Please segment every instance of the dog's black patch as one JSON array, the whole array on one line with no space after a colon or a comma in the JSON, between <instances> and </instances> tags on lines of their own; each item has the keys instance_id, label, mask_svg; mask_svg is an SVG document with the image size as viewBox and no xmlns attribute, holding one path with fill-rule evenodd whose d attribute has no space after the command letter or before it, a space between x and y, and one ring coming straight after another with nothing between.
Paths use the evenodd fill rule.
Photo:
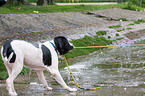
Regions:
<instances>
[{"instance_id":1,"label":"dog's black patch","mask_svg":"<svg viewBox=\"0 0 145 96\"><path fill-rule=\"evenodd\" d=\"M72 47L74 46L71 46L66 38L62 36L58 36L60 37L55 37L54 40L55 44L57 49L61 56L62 55L67 53L74 48Z\"/></svg>"},{"instance_id":2,"label":"dog's black patch","mask_svg":"<svg viewBox=\"0 0 145 96\"><path fill-rule=\"evenodd\" d=\"M13 49L12 50L11 42L14 40L10 40L6 41L6 42L3 46L3 55L5 59L5 57L9 58L10 55L13 51L13 55L9 62L12 63L14 63L16 58L16 55Z\"/></svg>"},{"instance_id":3,"label":"dog's black patch","mask_svg":"<svg viewBox=\"0 0 145 96\"><path fill-rule=\"evenodd\" d=\"M50 50L44 45L41 45L41 47L43 54L43 63L48 66L50 66L52 61L51 54Z\"/></svg>"}]
</instances>

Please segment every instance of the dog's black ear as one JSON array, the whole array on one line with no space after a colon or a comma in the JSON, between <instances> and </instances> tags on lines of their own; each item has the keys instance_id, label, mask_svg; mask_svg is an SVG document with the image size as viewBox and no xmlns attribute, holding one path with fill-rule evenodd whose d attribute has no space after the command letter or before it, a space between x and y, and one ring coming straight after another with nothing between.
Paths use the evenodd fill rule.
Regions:
<instances>
[{"instance_id":1,"label":"dog's black ear","mask_svg":"<svg viewBox=\"0 0 145 96\"><path fill-rule=\"evenodd\" d=\"M66 54L67 53L74 48L73 47L73 46L69 44L68 40L63 36L57 36L59 37L55 37L54 40L56 47L60 55Z\"/></svg>"}]
</instances>

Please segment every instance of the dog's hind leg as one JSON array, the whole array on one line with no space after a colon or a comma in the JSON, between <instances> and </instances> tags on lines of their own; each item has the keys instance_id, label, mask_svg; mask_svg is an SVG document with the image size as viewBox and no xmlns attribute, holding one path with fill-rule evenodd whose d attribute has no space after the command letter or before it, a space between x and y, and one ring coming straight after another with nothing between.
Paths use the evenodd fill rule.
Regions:
<instances>
[{"instance_id":1,"label":"dog's hind leg","mask_svg":"<svg viewBox=\"0 0 145 96\"><path fill-rule=\"evenodd\" d=\"M55 79L63 88L68 90L69 91L77 91L77 89L76 88L72 88L68 87L66 83L64 81L58 69L56 67L54 70L54 68L50 70L49 70Z\"/></svg>"},{"instance_id":2,"label":"dog's hind leg","mask_svg":"<svg viewBox=\"0 0 145 96\"><path fill-rule=\"evenodd\" d=\"M15 63L13 63L12 70L11 74L10 74L8 79L6 81L7 86L7 90L8 90L10 95L17 95L17 94L14 88L14 83L13 85L14 81L14 80L21 71L23 67L23 60L21 55L19 59L17 56L17 59Z\"/></svg>"},{"instance_id":3,"label":"dog's hind leg","mask_svg":"<svg viewBox=\"0 0 145 96\"><path fill-rule=\"evenodd\" d=\"M12 72L12 69L11 68L8 64L8 62L4 61L5 66L8 72L9 77Z\"/></svg>"},{"instance_id":4,"label":"dog's hind leg","mask_svg":"<svg viewBox=\"0 0 145 96\"><path fill-rule=\"evenodd\" d=\"M37 76L38 74L39 79L43 85L47 90L52 90L52 88L48 86L47 82L45 78L42 70L36 70Z\"/></svg>"}]
</instances>

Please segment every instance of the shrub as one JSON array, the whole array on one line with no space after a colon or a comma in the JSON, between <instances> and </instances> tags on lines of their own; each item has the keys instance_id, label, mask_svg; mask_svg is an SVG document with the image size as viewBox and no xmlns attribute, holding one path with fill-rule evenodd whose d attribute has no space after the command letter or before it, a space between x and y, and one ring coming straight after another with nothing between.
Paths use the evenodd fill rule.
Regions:
<instances>
[{"instance_id":1,"label":"shrub","mask_svg":"<svg viewBox=\"0 0 145 96\"><path fill-rule=\"evenodd\" d=\"M112 36L108 36L108 39L112 38L110 37Z\"/></svg>"},{"instance_id":2,"label":"shrub","mask_svg":"<svg viewBox=\"0 0 145 96\"><path fill-rule=\"evenodd\" d=\"M127 4L132 5L136 5L141 7L145 7L145 0L126 0L130 3Z\"/></svg>"},{"instance_id":3,"label":"shrub","mask_svg":"<svg viewBox=\"0 0 145 96\"><path fill-rule=\"evenodd\" d=\"M128 9L131 10L136 11L136 9L139 11L144 9L137 4L132 2L129 2L127 6L128 7L124 9Z\"/></svg>"},{"instance_id":4,"label":"shrub","mask_svg":"<svg viewBox=\"0 0 145 96\"><path fill-rule=\"evenodd\" d=\"M116 32L116 36L119 36L118 32L117 34Z\"/></svg>"},{"instance_id":5,"label":"shrub","mask_svg":"<svg viewBox=\"0 0 145 96\"><path fill-rule=\"evenodd\" d=\"M108 33L105 31L99 31L95 33L100 36L101 35L106 35Z\"/></svg>"}]
</instances>

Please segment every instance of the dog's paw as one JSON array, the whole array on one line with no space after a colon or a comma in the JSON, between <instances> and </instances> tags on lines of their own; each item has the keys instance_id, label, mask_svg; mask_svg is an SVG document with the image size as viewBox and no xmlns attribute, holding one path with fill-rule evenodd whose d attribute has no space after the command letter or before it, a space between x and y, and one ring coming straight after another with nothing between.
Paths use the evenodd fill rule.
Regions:
<instances>
[{"instance_id":1,"label":"dog's paw","mask_svg":"<svg viewBox=\"0 0 145 96\"><path fill-rule=\"evenodd\" d=\"M47 87L46 89L51 91L53 88L51 87Z\"/></svg>"},{"instance_id":2,"label":"dog's paw","mask_svg":"<svg viewBox=\"0 0 145 96\"><path fill-rule=\"evenodd\" d=\"M67 90L72 91L77 91L77 89L75 88L70 88Z\"/></svg>"}]
</instances>

